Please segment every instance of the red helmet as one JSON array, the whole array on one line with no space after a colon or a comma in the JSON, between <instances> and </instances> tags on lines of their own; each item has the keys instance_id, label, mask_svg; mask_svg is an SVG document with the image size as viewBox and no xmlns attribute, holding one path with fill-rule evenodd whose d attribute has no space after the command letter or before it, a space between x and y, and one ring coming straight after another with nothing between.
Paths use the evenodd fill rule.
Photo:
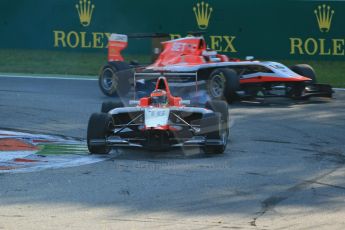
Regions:
<instances>
[{"instance_id":1,"label":"red helmet","mask_svg":"<svg viewBox=\"0 0 345 230\"><path fill-rule=\"evenodd\" d=\"M151 94L151 105L158 106L162 106L167 105L168 101L167 95L166 91L159 89L155 89Z\"/></svg>"}]
</instances>

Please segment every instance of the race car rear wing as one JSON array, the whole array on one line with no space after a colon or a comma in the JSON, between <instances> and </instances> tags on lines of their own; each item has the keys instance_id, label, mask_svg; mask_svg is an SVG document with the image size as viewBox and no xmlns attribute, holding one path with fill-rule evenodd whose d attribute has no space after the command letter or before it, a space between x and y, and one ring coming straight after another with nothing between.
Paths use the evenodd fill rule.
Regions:
<instances>
[{"instance_id":1,"label":"race car rear wing","mask_svg":"<svg viewBox=\"0 0 345 230\"><path fill-rule=\"evenodd\" d=\"M161 43L165 41L170 40L171 38L170 34L164 33L135 33L124 35L126 34L120 34L112 33L110 37L109 36L108 47L108 60L109 62L116 61L124 61L124 59L121 54L121 51L128 47L128 39L144 39L151 38L152 40L152 60L154 61L158 56L162 50L162 48ZM186 33L189 35L196 36L200 36L205 32L197 31L191 31Z\"/></svg>"},{"instance_id":2,"label":"race car rear wing","mask_svg":"<svg viewBox=\"0 0 345 230\"><path fill-rule=\"evenodd\" d=\"M170 36L169 34L159 33L141 33L125 35L123 34L117 34L113 33L109 38L108 45L108 60L109 62L116 61L124 61L124 59L121 54L121 51L125 49L128 45L128 39L139 39L152 38L152 44L153 58L157 58L155 57L158 56L161 51L161 42L168 40L169 40Z\"/></svg>"},{"instance_id":3,"label":"race car rear wing","mask_svg":"<svg viewBox=\"0 0 345 230\"><path fill-rule=\"evenodd\" d=\"M108 45L108 60L109 62L114 61L124 61L124 59L121 55L121 51L127 47L128 43L128 39L127 35L117 34L111 34Z\"/></svg>"}]
</instances>

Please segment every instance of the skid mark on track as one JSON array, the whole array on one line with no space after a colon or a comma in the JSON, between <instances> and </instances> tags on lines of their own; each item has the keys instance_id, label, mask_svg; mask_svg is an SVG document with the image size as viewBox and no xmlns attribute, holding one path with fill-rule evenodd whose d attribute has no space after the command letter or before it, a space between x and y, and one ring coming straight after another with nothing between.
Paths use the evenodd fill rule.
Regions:
<instances>
[{"instance_id":1,"label":"skid mark on track","mask_svg":"<svg viewBox=\"0 0 345 230\"><path fill-rule=\"evenodd\" d=\"M292 142L279 140L273 140L259 139L253 139L253 141L262 142L272 143L281 144L293 144Z\"/></svg>"},{"instance_id":2,"label":"skid mark on track","mask_svg":"<svg viewBox=\"0 0 345 230\"><path fill-rule=\"evenodd\" d=\"M147 217L145 218L112 218L108 219L109 221L130 222L150 223L165 224L169 226L173 225L184 226L182 225L191 226L200 226L201 229L214 228L239 229L248 229L247 225L246 227L240 226L232 225L229 223L224 222L221 220L215 221L211 221L189 220L183 220L176 218L163 218Z\"/></svg>"},{"instance_id":3,"label":"skid mark on track","mask_svg":"<svg viewBox=\"0 0 345 230\"><path fill-rule=\"evenodd\" d=\"M298 192L306 189L312 185L313 184L320 184L335 188L341 189L345 189L344 187L325 184L318 181L326 177L336 171L340 168L344 166L343 165L339 165L333 169L314 178L309 180L305 180L298 184L289 188L286 190L276 194L274 194L269 197L261 202L261 209L253 219L248 223L252 226L257 227L257 220L264 215L269 211L274 209L277 205L286 200L292 197Z\"/></svg>"}]
</instances>

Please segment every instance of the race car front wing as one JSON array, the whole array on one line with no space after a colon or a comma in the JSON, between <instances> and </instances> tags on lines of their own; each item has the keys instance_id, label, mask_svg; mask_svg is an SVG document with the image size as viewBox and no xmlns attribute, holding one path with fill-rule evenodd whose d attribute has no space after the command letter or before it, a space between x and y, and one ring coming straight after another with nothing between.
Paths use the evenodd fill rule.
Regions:
<instances>
[{"instance_id":1,"label":"race car front wing","mask_svg":"<svg viewBox=\"0 0 345 230\"><path fill-rule=\"evenodd\" d=\"M134 143L138 141L145 141L145 139L135 139L135 142L133 141L120 138L122 137L115 136L111 136L105 139L96 139L90 140L90 145L97 146L103 146L105 145L109 147L138 147L142 148L146 147L144 146L145 145ZM208 139L202 136L194 136L194 137L187 139L175 139L173 140L178 142L177 144L173 144L169 147L200 147L206 145L213 145L211 146L223 145L222 140L216 139Z\"/></svg>"}]
</instances>

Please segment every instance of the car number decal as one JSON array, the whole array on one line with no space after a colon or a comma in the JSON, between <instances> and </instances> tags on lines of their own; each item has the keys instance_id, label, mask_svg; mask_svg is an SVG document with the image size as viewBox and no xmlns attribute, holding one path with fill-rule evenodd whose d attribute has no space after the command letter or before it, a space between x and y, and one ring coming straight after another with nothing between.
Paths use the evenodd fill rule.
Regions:
<instances>
[{"instance_id":1,"label":"car number decal","mask_svg":"<svg viewBox=\"0 0 345 230\"><path fill-rule=\"evenodd\" d=\"M170 111L168 110L170 109L162 108L149 108L145 109L145 123L146 127L156 127L164 125L166 125L168 121Z\"/></svg>"}]
</instances>

